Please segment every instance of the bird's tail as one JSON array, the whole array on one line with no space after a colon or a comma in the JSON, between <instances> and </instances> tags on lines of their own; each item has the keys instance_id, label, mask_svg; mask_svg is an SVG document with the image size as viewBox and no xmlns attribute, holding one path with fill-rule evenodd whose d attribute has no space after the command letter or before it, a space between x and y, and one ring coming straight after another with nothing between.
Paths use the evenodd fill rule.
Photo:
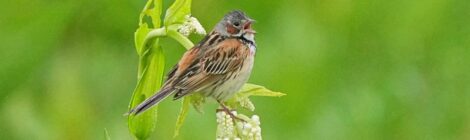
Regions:
<instances>
[{"instance_id":1,"label":"bird's tail","mask_svg":"<svg viewBox=\"0 0 470 140\"><path fill-rule=\"evenodd\" d=\"M131 114L137 115L145 111L151 107L158 103L172 93L173 93L173 88L167 87L168 88L164 88L149 98L144 101L134 108L129 111L126 115L133 115Z\"/></svg>"}]
</instances>

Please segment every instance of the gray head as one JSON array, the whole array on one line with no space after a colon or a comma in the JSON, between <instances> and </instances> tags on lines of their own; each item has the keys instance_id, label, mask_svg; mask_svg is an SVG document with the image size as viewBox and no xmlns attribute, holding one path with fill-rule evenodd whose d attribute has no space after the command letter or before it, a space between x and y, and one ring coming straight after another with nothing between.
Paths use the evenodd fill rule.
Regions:
<instances>
[{"instance_id":1,"label":"gray head","mask_svg":"<svg viewBox=\"0 0 470 140\"><path fill-rule=\"evenodd\" d=\"M223 19L216 25L215 31L224 36L233 37L244 37L251 40L256 32L253 30L251 26L254 21L254 20L250 18L243 12L238 10L234 10L225 15Z\"/></svg>"}]
</instances>

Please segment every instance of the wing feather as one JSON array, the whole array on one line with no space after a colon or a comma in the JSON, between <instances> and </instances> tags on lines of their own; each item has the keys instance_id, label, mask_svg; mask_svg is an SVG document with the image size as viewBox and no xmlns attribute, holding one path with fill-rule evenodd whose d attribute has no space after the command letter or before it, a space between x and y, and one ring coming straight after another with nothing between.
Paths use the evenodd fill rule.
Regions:
<instances>
[{"instance_id":1,"label":"wing feather","mask_svg":"<svg viewBox=\"0 0 470 140\"><path fill-rule=\"evenodd\" d=\"M223 45L217 47L213 47L215 48L208 51L202 59L203 67L204 72L208 74L226 74L226 73L234 70L241 66L243 62L245 57L243 57L246 52L244 52L246 47L240 46L243 45L237 41L239 40L226 40Z\"/></svg>"},{"instance_id":2,"label":"wing feather","mask_svg":"<svg viewBox=\"0 0 470 140\"><path fill-rule=\"evenodd\" d=\"M219 43L214 46L209 46L205 52L199 56L195 57L186 57L193 59L191 64L185 63L180 62L177 70L178 78L174 82L174 88L178 89L181 91L175 95L175 99L181 98L187 94L192 92L196 92L204 87L215 83L223 78L225 74L238 69L242 66L244 59L246 49L239 40L233 39L226 39L223 43ZM184 68L186 69L179 69Z\"/></svg>"}]
</instances>

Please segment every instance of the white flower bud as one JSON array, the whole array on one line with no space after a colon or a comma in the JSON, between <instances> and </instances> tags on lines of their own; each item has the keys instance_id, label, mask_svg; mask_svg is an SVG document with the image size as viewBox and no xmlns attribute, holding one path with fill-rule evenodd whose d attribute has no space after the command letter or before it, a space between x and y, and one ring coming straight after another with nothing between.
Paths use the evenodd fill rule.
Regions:
<instances>
[{"instance_id":1,"label":"white flower bud","mask_svg":"<svg viewBox=\"0 0 470 140\"><path fill-rule=\"evenodd\" d=\"M245 129L251 129L251 124L249 123L245 123L244 126Z\"/></svg>"},{"instance_id":2,"label":"white flower bud","mask_svg":"<svg viewBox=\"0 0 470 140\"><path fill-rule=\"evenodd\" d=\"M186 21L179 27L178 32L179 32L185 36L188 36L192 33L194 33L202 35L206 35L206 31L205 30L199 22L195 17L192 17L188 15L184 18L186 18Z\"/></svg>"},{"instance_id":3,"label":"white flower bud","mask_svg":"<svg viewBox=\"0 0 470 140\"><path fill-rule=\"evenodd\" d=\"M253 115L251 119L258 125L260 125L260 121L259 116L255 115Z\"/></svg>"},{"instance_id":4,"label":"white flower bud","mask_svg":"<svg viewBox=\"0 0 470 140\"><path fill-rule=\"evenodd\" d=\"M259 116L255 115L251 116L251 119L246 116L242 114L237 114L237 112L235 111L230 112L235 116L239 117L245 121L241 121L237 119L231 118L234 117L230 115L225 112L221 111L216 113L218 126L217 129L217 139L223 140L227 139L234 140L248 139L249 140L262 140L261 133L260 120Z\"/></svg>"},{"instance_id":5,"label":"white flower bud","mask_svg":"<svg viewBox=\"0 0 470 140\"><path fill-rule=\"evenodd\" d=\"M195 30L195 34L196 33L200 35L206 35L206 31L205 30L198 20L194 17L189 17L189 19L188 19L190 23Z\"/></svg>"}]
</instances>

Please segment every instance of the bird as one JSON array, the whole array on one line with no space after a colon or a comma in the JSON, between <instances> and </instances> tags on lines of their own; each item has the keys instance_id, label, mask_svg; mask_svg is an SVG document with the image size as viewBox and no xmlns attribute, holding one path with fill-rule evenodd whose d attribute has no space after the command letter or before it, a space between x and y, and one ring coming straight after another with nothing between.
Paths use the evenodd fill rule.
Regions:
<instances>
[{"instance_id":1,"label":"bird","mask_svg":"<svg viewBox=\"0 0 470 140\"><path fill-rule=\"evenodd\" d=\"M173 99L176 100L191 94L201 94L206 97L210 97L216 100L223 109L217 109L224 111L231 116L235 117L227 106L223 103L233 96L249 79L253 67L256 49L256 45L254 37L256 31L252 29L252 24L256 21L249 17L243 12L239 10L234 10L229 12L215 25L214 29L192 48L185 52L177 64L168 72L166 81L163 84L161 89L153 95L129 111L127 114L137 115L157 104L168 96L173 95Z\"/></svg>"}]
</instances>

